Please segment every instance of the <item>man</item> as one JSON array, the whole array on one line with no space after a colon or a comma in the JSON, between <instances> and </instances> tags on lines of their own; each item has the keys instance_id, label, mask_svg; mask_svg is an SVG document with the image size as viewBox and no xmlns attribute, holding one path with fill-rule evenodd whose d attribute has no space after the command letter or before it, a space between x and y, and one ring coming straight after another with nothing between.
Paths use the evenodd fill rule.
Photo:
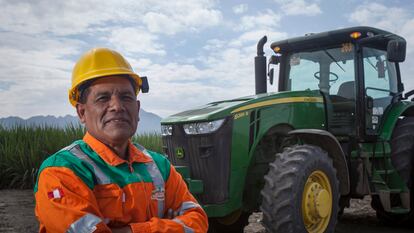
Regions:
<instances>
[{"instance_id":1,"label":"man","mask_svg":"<svg viewBox=\"0 0 414 233\"><path fill-rule=\"evenodd\" d=\"M72 76L72 86L69 92L70 103L75 107L81 122L85 124L87 132L82 140L77 141L46 159L41 166L35 189L36 207L35 212L40 224L40 232L206 232L208 227L206 214L188 190L182 178L164 156L146 149L130 141L131 136L136 132L140 102L135 99L144 82L132 69L128 62L117 52L103 48L96 48L89 51L82 56L74 68Z\"/></svg>"}]
</instances>

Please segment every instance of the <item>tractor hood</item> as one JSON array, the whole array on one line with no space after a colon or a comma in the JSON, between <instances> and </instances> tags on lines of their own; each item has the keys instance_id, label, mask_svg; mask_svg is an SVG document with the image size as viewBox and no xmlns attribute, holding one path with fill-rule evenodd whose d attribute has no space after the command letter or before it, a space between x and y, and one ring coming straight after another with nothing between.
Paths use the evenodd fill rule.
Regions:
<instances>
[{"instance_id":1,"label":"tractor hood","mask_svg":"<svg viewBox=\"0 0 414 233\"><path fill-rule=\"evenodd\" d=\"M209 103L205 105L189 110L172 115L162 120L160 124L185 123L203 121L211 121L227 117L235 113L276 104L291 102L297 102L297 98L318 97L318 102L322 102L322 97L319 91L312 91L302 91L280 92L267 93L249 96L228 100Z\"/></svg>"}]
</instances>

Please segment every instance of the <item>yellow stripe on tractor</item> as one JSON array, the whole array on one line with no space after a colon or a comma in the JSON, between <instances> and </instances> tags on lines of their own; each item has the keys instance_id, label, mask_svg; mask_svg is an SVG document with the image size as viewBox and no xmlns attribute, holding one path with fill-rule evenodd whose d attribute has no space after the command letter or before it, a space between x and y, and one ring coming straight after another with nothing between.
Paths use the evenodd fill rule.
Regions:
<instances>
[{"instance_id":1,"label":"yellow stripe on tractor","mask_svg":"<svg viewBox=\"0 0 414 233\"><path fill-rule=\"evenodd\" d=\"M289 98L284 98L269 100L251 104L238 108L232 111L231 113L234 113L251 109L261 107L269 106L277 104L294 103L301 102L308 103L323 103L323 98L321 97L287 97Z\"/></svg>"}]
</instances>

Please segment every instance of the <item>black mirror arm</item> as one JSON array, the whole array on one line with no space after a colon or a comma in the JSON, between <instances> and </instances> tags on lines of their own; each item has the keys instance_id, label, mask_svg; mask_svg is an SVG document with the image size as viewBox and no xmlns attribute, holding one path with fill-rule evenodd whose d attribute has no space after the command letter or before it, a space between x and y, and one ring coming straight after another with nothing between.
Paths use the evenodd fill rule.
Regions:
<instances>
[{"instance_id":1,"label":"black mirror arm","mask_svg":"<svg viewBox=\"0 0 414 233\"><path fill-rule=\"evenodd\" d=\"M268 71L269 81L270 85L273 85L274 77L274 69L272 68Z\"/></svg>"},{"instance_id":2,"label":"black mirror arm","mask_svg":"<svg viewBox=\"0 0 414 233\"><path fill-rule=\"evenodd\" d=\"M414 95L414 90L412 90L406 93L405 94L403 98L404 99L408 99L409 96Z\"/></svg>"}]
</instances>

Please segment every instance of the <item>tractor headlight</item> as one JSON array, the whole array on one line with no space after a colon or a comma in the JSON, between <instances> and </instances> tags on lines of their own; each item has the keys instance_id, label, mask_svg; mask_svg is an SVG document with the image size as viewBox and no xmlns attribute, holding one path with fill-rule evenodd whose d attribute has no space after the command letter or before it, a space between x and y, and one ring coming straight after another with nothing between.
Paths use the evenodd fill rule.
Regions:
<instances>
[{"instance_id":1,"label":"tractor headlight","mask_svg":"<svg viewBox=\"0 0 414 233\"><path fill-rule=\"evenodd\" d=\"M161 125L161 132L162 136L168 136L172 135L172 125Z\"/></svg>"},{"instance_id":2,"label":"tractor headlight","mask_svg":"<svg viewBox=\"0 0 414 233\"><path fill-rule=\"evenodd\" d=\"M217 120L209 122L203 122L184 124L184 126L183 127L186 134L194 135L195 134L205 134L214 132L220 128L224 121L224 119L219 119L221 120Z\"/></svg>"}]
</instances>

